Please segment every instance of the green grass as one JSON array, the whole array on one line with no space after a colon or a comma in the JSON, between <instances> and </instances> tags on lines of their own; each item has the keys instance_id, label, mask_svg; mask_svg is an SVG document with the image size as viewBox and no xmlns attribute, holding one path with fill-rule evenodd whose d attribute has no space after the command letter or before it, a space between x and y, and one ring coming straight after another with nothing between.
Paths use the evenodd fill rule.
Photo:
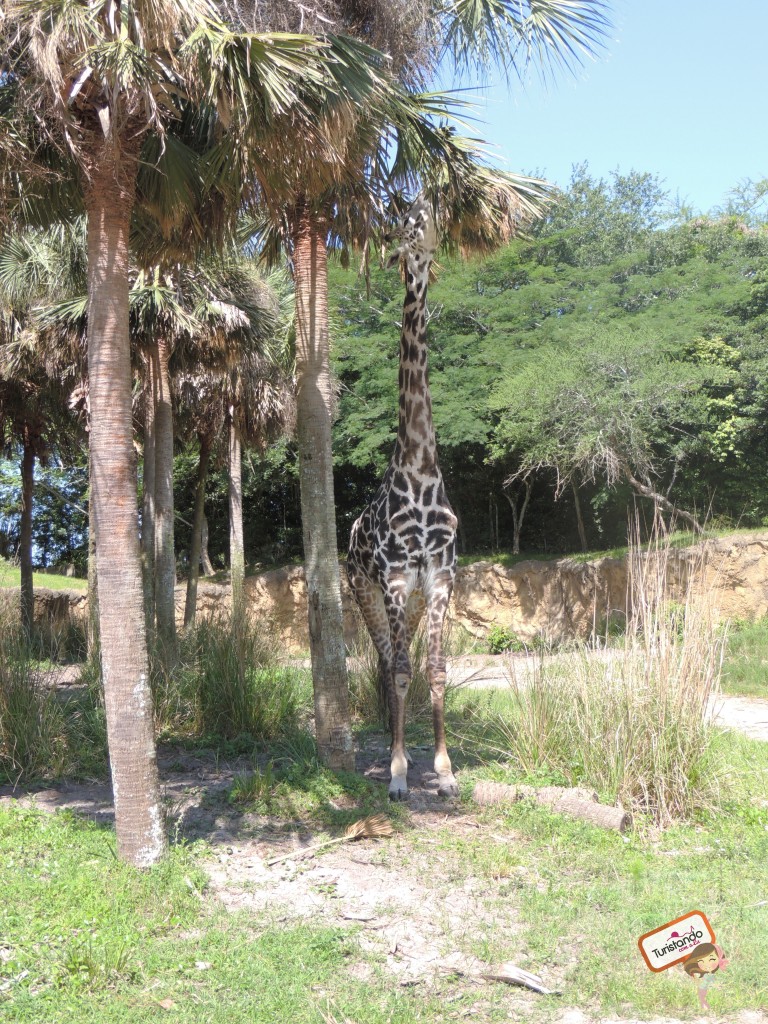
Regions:
<instances>
[{"instance_id":1,"label":"green grass","mask_svg":"<svg viewBox=\"0 0 768 1024\"><path fill-rule=\"evenodd\" d=\"M434 987L402 988L360 944L356 929L282 922L279 902L263 915L226 914L207 892L203 869L209 854L206 845L174 847L166 863L142 874L116 861L113 831L62 812L55 815L0 805L0 871L4 888L0 909L0 987L0 1018L20 1024L138 1024L165 1019L193 1024L273 1024L277 1021L320 1024L325 1013L362 1024L434 1024L467 1018L486 1024L522 1018L550 1022L568 1005L593 1016L696 1018L695 985L678 970L651 976L635 948L638 935L695 908L706 912L730 961L708 994L717 1016L762 1008L768 995L768 907L759 905L768 892L768 794L768 746L729 734L718 734L719 753L731 763L736 784L724 813L658 831L643 823L630 835L601 831L526 804L482 810L468 806L480 828L457 830L449 820L443 828L410 829L404 822L397 838L377 849L377 859L434 863L446 895L478 882L488 916L479 924L469 919L455 935L456 948L489 964L510 960L563 991L563 998L534 996L496 985L481 989L461 977L439 978ZM290 784L294 792L316 787L335 800L349 789L347 778L320 777L305 761ZM508 777L508 766L464 768L461 781L465 793L478 778ZM275 827L295 810L284 804L270 808ZM371 975L364 985L353 976L354 967L364 965ZM515 928L494 925L493 907L501 920L515 920ZM359 793L369 783L357 778Z\"/></svg>"},{"instance_id":2,"label":"green grass","mask_svg":"<svg viewBox=\"0 0 768 1024\"><path fill-rule=\"evenodd\" d=\"M722 690L729 694L768 698L768 617L751 622L740 622L732 624L728 633L728 641L722 676Z\"/></svg>"},{"instance_id":3,"label":"green grass","mask_svg":"<svg viewBox=\"0 0 768 1024\"><path fill-rule=\"evenodd\" d=\"M87 590L87 580L75 577L69 577L39 572L34 572L33 577L33 585L35 589L45 588L52 590L74 590L83 591ZM15 589L20 587L20 568L0 558L0 589Z\"/></svg>"},{"instance_id":4,"label":"green grass","mask_svg":"<svg viewBox=\"0 0 768 1024\"><path fill-rule=\"evenodd\" d=\"M599 830L525 803L481 811L477 833L456 837L448 825L430 845L430 855L443 859L459 887L465 878L480 877L487 892L501 903L516 905L521 928L517 935L488 931L474 935L467 951L490 960L511 960L566 990L566 1004L589 1011L627 1016L696 1016L695 985L677 969L653 976L642 963L635 944L641 934L696 908L705 911L730 961L710 993L713 1009L718 1015L765 1007L768 989L764 967L768 957L768 906L760 906L768 891L768 745L723 732L715 741L715 754L728 760L736 777L733 796L720 815L706 815L660 832L642 823L628 835ZM467 793L478 778L510 780L509 768L499 765L462 773L462 790ZM557 1003L549 999L553 1016Z\"/></svg>"},{"instance_id":5,"label":"green grass","mask_svg":"<svg viewBox=\"0 0 768 1024\"><path fill-rule=\"evenodd\" d=\"M377 1024L432 1020L437 1007L429 997L419 999L416 1011L394 982L372 990L349 977L346 969L361 956L353 930L305 925L278 926L246 914L227 915L205 892L205 879L193 850L176 847L164 865L142 874L116 861L113 832L62 813L53 816L27 810L0 808L0 866L4 888L0 909L0 986L0 1015L3 1020L29 1024L141 1024L163 1020L199 1024L269 1024L289 1020L297 1024L317 1024L327 1007L342 1020L347 1017Z\"/></svg>"}]
</instances>

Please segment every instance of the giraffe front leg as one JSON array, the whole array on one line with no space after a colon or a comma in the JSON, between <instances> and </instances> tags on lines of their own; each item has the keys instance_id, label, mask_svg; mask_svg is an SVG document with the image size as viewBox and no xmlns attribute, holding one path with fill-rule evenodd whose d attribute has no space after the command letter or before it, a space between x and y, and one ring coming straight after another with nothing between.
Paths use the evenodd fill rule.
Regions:
<instances>
[{"instance_id":1,"label":"giraffe front leg","mask_svg":"<svg viewBox=\"0 0 768 1024\"><path fill-rule=\"evenodd\" d=\"M435 743L434 769L438 780L438 794L444 797L455 797L459 795L458 785L453 774L450 758L448 754L445 733L444 699L446 679L446 667L442 647L442 636L444 620L452 590L453 578L452 574L441 574L435 580L428 599L428 664L427 669L431 697Z\"/></svg>"},{"instance_id":2,"label":"giraffe front leg","mask_svg":"<svg viewBox=\"0 0 768 1024\"><path fill-rule=\"evenodd\" d=\"M408 795L407 777L408 757L405 747L405 702L412 673L407 647L406 608L406 587L389 578L384 598L389 622L392 647L392 682L390 688L390 719L392 740L391 753L391 779L389 787L389 797L393 800L405 800Z\"/></svg>"}]
</instances>

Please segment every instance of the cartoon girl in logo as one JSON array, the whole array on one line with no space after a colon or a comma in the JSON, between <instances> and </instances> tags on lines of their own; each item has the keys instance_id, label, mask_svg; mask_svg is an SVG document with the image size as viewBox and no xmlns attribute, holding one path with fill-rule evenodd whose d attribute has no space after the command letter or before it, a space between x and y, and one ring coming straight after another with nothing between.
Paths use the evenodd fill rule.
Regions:
<instances>
[{"instance_id":1,"label":"cartoon girl in logo","mask_svg":"<svg viewBox=\"0 0 768 1024\"><path fill-rule=\"evenodd\" d=\"M728 962L721 948L711 943L700 943L693 950L683 963L683 967L687 974L697 980L697 987L699 1003L703 1010L710 1011L710 1007L707 1000L707 991L714 980L714 975L720 968L724 968Z\"/></svg>"}]
</instances>

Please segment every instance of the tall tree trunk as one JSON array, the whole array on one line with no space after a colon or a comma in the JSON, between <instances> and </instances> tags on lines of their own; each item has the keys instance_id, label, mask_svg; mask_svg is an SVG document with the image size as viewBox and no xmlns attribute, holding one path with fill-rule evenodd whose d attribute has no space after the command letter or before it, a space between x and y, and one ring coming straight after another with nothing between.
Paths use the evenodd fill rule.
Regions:
<instances>
[{"instance_id":1,"label":"tall tree trunk","mask_svg":"<svg viewBox=\"0 0 768 1024\"><path fill-rule=\"evenodd\" d=\"M96 543L102 672L119 857L135 866L148 867L164 856L167 846L157 768L152 699L149 682L138 524L137 477L133 444L131 367L130 363L128 247L130 219L135 196L138 142L125 145L119 153L108 138L94 152L86 195L88 267L88 360L91 418L91 466Z\"/></svg>"},{"instance_id":2,"label":"tall tree trunk","mask_svg":"<svg viewBox=\"0 0 768 1024\"><path fill-rule=\"evenodd\" d=\"M189 556L189 571L187 583L184 619L184 628L194 625L196 613L196 604L202 536L202 528L204 516L205 492L210 456L210 438L206 435L201 435L194 511Z\"/></svg>"},{"instance_id":3,"label":"tall tree trunk","mask_svg":"<svg viewBox=\"0 0 768 1024\"><path fill-rule=\"evenodd\" d=\"M240 437L234 414L234 410L230 409L228 420L229 454L229 510L230 532L230 563L232 614L233 623L242 623L245 611L244 588L244 573L245 569L242 503L242 457Z\"/></svg>"},{"instance_id":4,"label":"tall tree trunk","mask_svg":"<svg viewBox=\"0 0 768 1024\"><path fill-rule=\"evenodd\" d=\"M162 657L167 667L172 667L176 662L175 591L174 504L173 495L173 425L169 370L170 346L167 340L161 337L158 341L157 350L158 360L157 395L158 399L155 415L155 599L157 633Z\"/></svg>"},{"instance_id":5,"label":"tall tree trunk","mask_svg":"<svg viewBox=\"0 0 768 1024\"><path fill-rule=\"evenodd\" d=\"M580 498L578 488L574 480L571 478L571 484L574 500L578 530L582 552L586 553L588 549L586 533L581 506Z\"/></svg>"},{"instance_id":6,"label":"tall tree trunk","mask_svg":"<svg viewBox=\"0 0 768 1024\"><path fill-rule=\"evenodd\" d=\"M96 558L96 539L93 488L92 483L89 487L88 505L89 521L88 546L88 654L89 658L95 656L98 651L99 633L98 590ZM89 480L93 481L91 441L89 432L89 447L88 456Z\"/></svg>"},{"instance_id":7,"label":"tall tree trunk","mask_svg":"<svg viewBox=\"0 0 768 1024\"><path fill-rule=\"evenodd\" d=\"M297 425L303 539L308 602L309 635L313 678L316 732L319 757L332 768L352 769L354 760L350 717L333 486L331 432L333 399L329 363L326 229L303 203L296 209L293 228L296 322Z\"/></svg>"},{"instance_id":8,"label":"tall tree trunk","mask_svg":"<svg viewBox=\"0 0 768 1024\"><path fill-rule=\"evenodd\" d=\"M20 582L20 609L21 625L24 635L31 639L34 626L34 600L32 542L32 524L34 484L35 448L29 425L23 431L23 450L21 466L21 510L19 544Z\"/></svg>"},{"instance_id":9,"label":"tall tree trunk","mask_svg":"<svg viewBox=\"0 0 768 1024\"><path fill-rule=\"evenodd\" d=\"M150 637L154 631L155 619L155 458L156 442L155 417L157 404L158 358L156 346L151 346L145 354L145 417L143 466L141 549L144 574L144 587L147 633Z\"/></svg>"},{"instance_id":10,"label":"tall tree trunk","mask_svg":"<svg viewBox=\"0 0 768 1024\"><path fill-rule=\"evenodd\" d=\"M203 511L201 527L201 548L200 559L202 571L205 576L213 575L214 568L210 559L208 548L209 533L207 517Z\"/></svg>"}]
</instances>

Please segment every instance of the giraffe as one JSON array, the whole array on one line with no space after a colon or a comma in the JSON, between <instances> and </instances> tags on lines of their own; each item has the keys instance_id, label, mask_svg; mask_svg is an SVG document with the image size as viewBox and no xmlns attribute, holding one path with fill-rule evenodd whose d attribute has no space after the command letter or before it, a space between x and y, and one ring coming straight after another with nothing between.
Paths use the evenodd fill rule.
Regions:
<instances>
[{"instance_id":1,"label":"giraffe","mask_svg":"<svg viewBox=\"0 0 768 1024\"><path fill-rule=\"evenodd\" d=\"M442 647L442 629L456 574L456 518L446 497L442 476L438 465L428 377L426 322L426 296L430 265L437 246L437 234L431 205L420 195L388 238L398 243L386 266L393 267L405 258L406 284L399 359L399 424L395 451L377 493L352 527L347 564L349 583L379 656L379 682L387 694L392 738L390 799L407 799L408 755L404 744L405 698L413 674L408 649L417 625L426 609L428 654L427 671L431 694L435 743L434 765L440 796L456 796L458 791L446 745L444 720L445 660Z\"/></svg>"}]
</instances>

